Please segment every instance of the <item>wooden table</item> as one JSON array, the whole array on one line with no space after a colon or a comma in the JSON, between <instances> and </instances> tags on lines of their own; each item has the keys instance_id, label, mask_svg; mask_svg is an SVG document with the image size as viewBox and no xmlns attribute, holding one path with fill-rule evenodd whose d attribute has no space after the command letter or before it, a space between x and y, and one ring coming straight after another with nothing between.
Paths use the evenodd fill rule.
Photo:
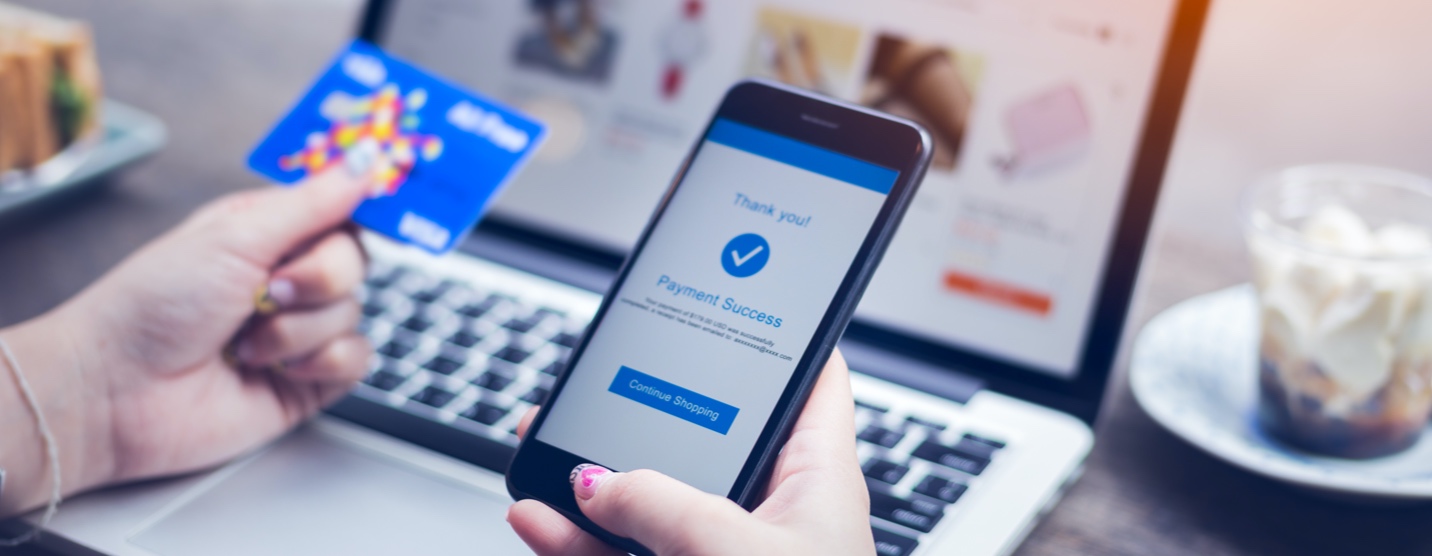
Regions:
<instances>
[{"instance_id":1,"label":"wooden table","mask_svg":"<svg viewBox=\"0 0 1432 556\"><path fill-rule=\"evenodd\" d=\"M1393 165L1432 175L1432 76L1419 54L1432 51L1432 41L1421 30L1432 9L1389 0L1241 0L1216 7L1181 128L1131 329L1180 299L1246 280L1248 272L1233 215L1238 190L1260 171L1294 162L1349 159ZM160 155L83 195L60 200L0 225L0 326L32 317L70 297L135 248L176 223L198 204L223 193L262 183L242 166L243 155L350 34L358 11L358 0L23 0L27 3L94 22L109 94L158 115L170 125L170 144ZM1320 500L1225 465L1161 430L1134 402L1121 366L1111 385L1086 474L1021 547L1018 554L1432 554L1432 507L1366 509Z\"/></svg>"}]
</instances>

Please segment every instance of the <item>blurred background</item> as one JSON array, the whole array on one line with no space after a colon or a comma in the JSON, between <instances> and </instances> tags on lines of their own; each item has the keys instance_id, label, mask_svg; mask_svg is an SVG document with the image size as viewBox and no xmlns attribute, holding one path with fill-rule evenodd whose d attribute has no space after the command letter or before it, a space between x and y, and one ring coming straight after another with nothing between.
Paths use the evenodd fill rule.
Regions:
<instances>
[{"instance_id":1,"label":"blurred background","mask_svg":"<svg viewBox=\"0 0 1432 556\"><path fill-rule=\"evenodd\" d=\"M1432 51L1432 2L1401 0L1216 0L1197 60L1165 182L1128 338L1155 313L1184 298L1248 280L1249 271L1236 214L1240 191L1263 173L1296 163L1344 161L1390 166L1432 176L1432 76L1425 54ZM0 220L0 289L34 293L0 306L0 326L27 319L63 301L133 249L174 224L176 216L221 193L262 183L243 166L243 156L353 32L362 2L356 0L18 0L22 4L92 23L107 95L157 115L169 126L169 143L158 155L96 189ZM1088 472L1021 548L1019 554L1239 554L1380 553L1432 554L1432 510L1425 508L1364 508L1312 498L1223 464L1174 438L1146 417L1130 395L1122 367L1114 374ZM72 248L97 229L116 233L89 252ZM13 264L33 265L44 272L15 272Z\"/></svg>"}]
</instances>

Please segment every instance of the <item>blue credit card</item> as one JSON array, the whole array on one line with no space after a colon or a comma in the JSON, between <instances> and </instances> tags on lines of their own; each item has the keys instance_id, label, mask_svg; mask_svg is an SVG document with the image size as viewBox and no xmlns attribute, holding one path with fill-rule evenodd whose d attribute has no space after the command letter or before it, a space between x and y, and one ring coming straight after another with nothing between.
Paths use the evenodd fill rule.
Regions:
<instances>
[{"instance_id":1,"label":"blue credit card","mask_svg":"<svg viewBox=\"0 0 1432 556\"><path fill-rule=\"evenodd\" d=\"M546 133L542 123L495 102L463 90L366 42L356 41L347 47L293 108L249 155L248 164L254 170L282 184L295 184L334 165L344 165L351 174L368 176L372 185L367 199L353 212L353 221L374 231L438 254L451 250L475 224L496 195L536 149Z\"/></svg>"}]
</instances>

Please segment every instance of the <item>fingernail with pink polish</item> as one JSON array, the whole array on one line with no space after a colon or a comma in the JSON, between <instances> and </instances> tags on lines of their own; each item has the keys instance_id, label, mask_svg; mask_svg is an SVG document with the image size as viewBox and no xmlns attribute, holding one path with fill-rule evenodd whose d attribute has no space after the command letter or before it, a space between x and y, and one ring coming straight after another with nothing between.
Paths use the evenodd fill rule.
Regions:
<instances>
[{"instance_id":1,"label":"fingernail with pink polish","mask_svg":"<svg viewBox=\"0 0 1432 556\"><path fill-rule=\"evenodd\" d=\"M276 279L269 282L267 289L268 297L276 304L280 307L286 307L291 305L296 299L296 290L294 285L290 280L284 279Z\"/></svg>"},{"instance_id":2,"label":"fingernail with pink polish","mask_svg":"<svg viewBox=\"0 0 1432 556\"><path fill-rule=\"evenodd\" d=\"M583 500L589 500L594 496L602 481L613 472L595 464L584 463L575 467L568 476L576 496Z\"/></svg>"}]
</instances>

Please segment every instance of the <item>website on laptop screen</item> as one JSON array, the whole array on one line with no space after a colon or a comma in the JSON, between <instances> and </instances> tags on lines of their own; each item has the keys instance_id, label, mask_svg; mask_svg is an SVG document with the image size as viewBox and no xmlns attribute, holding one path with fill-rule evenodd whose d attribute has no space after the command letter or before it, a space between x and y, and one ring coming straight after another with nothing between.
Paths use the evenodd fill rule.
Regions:
<instances>
[{"instance_id":1,"label":"website on laptop screen","mask_svg":"<svg viewBox=\"0 0 1432 556\"><path fill-rule=\"evenodd\" d=\"M384 41L391 52L519 107L549 125L549 139L494 209L556 233L627 251L725 90L740 77L761 76L826 93L919 121L931 131L936 144L933 165L856 316L869 322L1064 378L1074 377L1083 347L1176 0L890 0L883 2L812 0L531 0L527 1L403 0L391 5Z\"/></svg>"}]
</instances>

